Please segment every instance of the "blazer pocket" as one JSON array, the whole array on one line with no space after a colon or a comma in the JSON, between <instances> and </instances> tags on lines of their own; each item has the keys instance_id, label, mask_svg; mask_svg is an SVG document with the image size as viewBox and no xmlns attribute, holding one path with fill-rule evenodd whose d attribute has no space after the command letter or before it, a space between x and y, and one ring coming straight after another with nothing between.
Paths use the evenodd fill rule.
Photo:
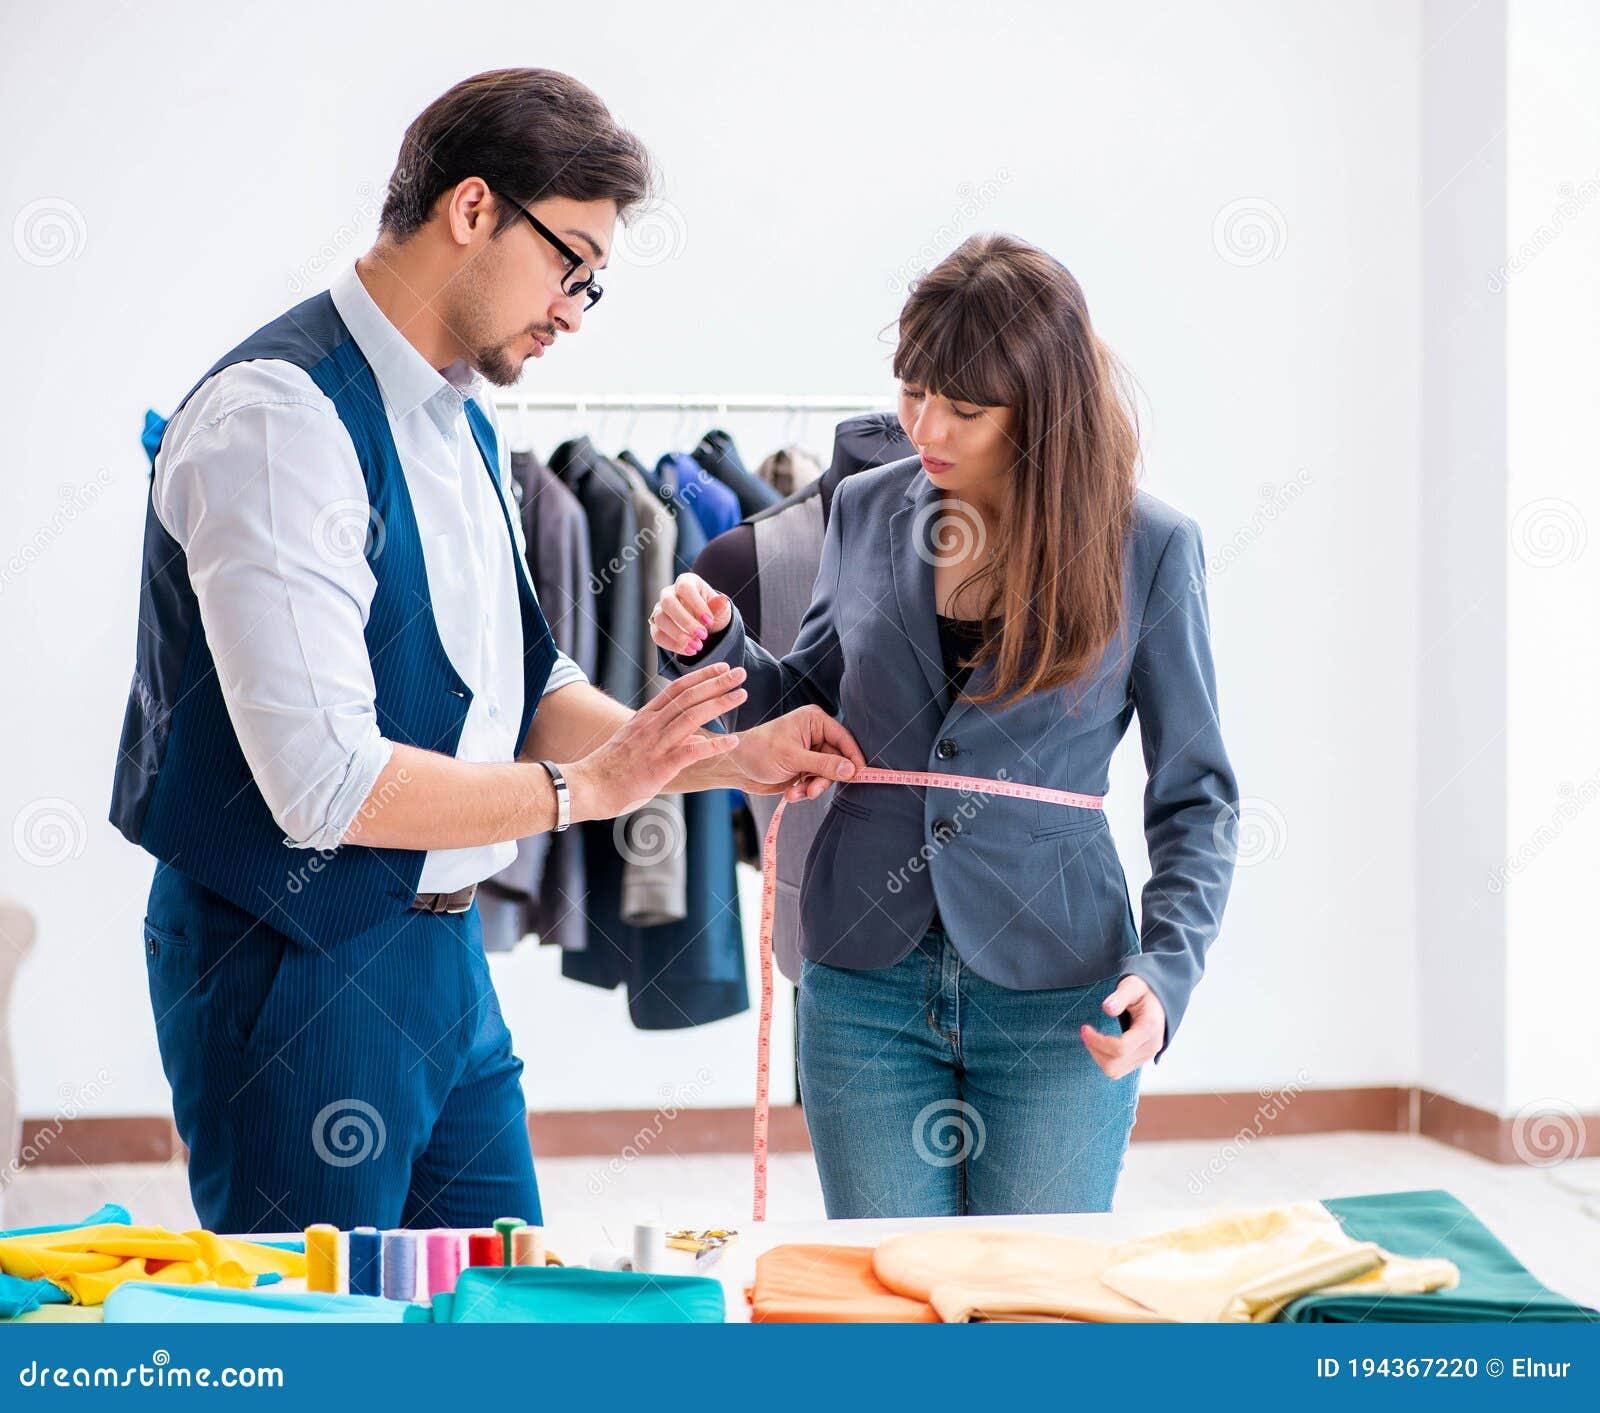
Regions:
<instances>
[{"instance_id":1,"label":"blazer pocket","mask_svg":"<svg viewBox=\"0 0 1600 1413\"><path fill-rule=\"evenodd\" d=\"M1065 839L1057 844L1061 883L1068 923L1075 939L1102 944L1105 951L1119 958L1129 950L1125 945L1129 928L1130 910L1125 880L1108 832L1103 839Z\"/></svg>"},{"instance_id":2,"label":"blazer pocket","mask_svg":"<svg viewBox=\"0 0 1600 1413\"><path fill-rule=\"evenodd\" d=\"M1108 827L1103 812L1099 810L1085 811L1066 806L1055 806L1061 816L1059 822L1044 826L1033 831L1030 837L1035 843Z\"/></svg>"},{"instance_id":3,"label":"blazer pocket","mask_svg":"<svg viewBox=\"0 0 1600 1413\"><path fill-rule=\"evenodd\" d=\"M872 814L871 808L861 804L846 792L847 786L840 786L835 792L832 802L832 808L842 813L863 821L870 819Z\"/></svg>"}]
</instances>

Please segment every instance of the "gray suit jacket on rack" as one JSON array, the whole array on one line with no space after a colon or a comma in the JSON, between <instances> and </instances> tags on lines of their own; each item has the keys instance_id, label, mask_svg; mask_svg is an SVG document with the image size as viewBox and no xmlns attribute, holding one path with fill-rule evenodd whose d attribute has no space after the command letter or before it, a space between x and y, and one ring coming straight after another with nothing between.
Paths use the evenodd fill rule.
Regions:
<instances>
[{"instance_id":1,"label":"gray suit jacket on rack","mask_svg":"<svg viewBox=\"0 0 1600 1413\"><path fill-rule=\"evenodd\" d=\"M1054 692L1032 694L1009 706L952 703L945 685L935 617L932 531L939 493L912 458L852 476L836 492L813 596L792 650L779 661L747 636L736 609L730 627L695 660L661 654L668 677L720 660L746 666L748 698L735 715L736 730L814 702L852 731L871 766L999 778L1087 794L1106 794L1111 755L1137 712L1148 775L1144 814L1152 876L1142 895L1142 932L1136 929L1123 870L1103 812L952 789L840 784L806 861L800 900L804 957L855 970L890 967L918 944L937 908L957 952L979 976L1014 989L1067 988L1134 973L1150 984L1166 1011L1170 1044L1218 930L1232 879L1239 790L1222 741L1204 591L1205 562L1197 524L1152 496L1138 492L1124 560L1124 625L1089 677ZM970 690L981 690L993 670L987 664L972 676Z\"/></svg>"}]
</instances>

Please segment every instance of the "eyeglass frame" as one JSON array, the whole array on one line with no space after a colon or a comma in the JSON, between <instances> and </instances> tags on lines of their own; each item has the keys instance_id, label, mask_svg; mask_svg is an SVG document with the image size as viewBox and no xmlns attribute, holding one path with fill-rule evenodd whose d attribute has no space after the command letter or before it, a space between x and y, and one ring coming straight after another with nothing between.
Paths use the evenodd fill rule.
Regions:
<instances>
[{"instance_id":1,"label":"eyeglass frame","mask_svg":"<svg viewBox=\"0 0 1600 1413\"><path fill-rule=\"evenodd\" d=\"M603 294L603 287L595 282L596 271L592 263L577 253L547 226L522 205L506 198L544 240L548 242L567 263L568 267L561 280L561 292L569 298L581 293L588 295L584 312L594 307ZM580 267L588 268L589 278L578 282L576 288L568 288L567 283L572 274Z\"/></svg>"}]
</instances>

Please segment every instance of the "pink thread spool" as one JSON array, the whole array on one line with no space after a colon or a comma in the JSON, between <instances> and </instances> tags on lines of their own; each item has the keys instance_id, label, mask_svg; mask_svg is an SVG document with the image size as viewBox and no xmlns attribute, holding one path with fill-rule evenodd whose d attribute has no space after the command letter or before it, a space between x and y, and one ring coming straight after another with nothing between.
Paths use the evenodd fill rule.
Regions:
<instances>
[{"instance_id":1,"label":"pink thread spool","mask_svg":"<svg viewBox=\"0 0 1600 1413\"><path fill-rule=\"evenodd\" d=\"M454 1292L461 1269L461 1244L459 1234L451 1229L428 1232L426 1239L426 1287L429 1297L436 1294Z\"/></svg>"}]
</instances>

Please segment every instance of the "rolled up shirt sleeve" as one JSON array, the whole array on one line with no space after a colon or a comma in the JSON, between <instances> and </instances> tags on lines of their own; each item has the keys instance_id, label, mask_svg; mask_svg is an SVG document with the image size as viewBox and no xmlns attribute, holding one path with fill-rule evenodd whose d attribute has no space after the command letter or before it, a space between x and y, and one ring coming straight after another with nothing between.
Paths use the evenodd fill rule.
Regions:
<instances>
[{"instance_id":1,"label":"rolled up shirt sleeve","mask_svg":"<svg viewBox=\"0 0 1600 1413\"><path fill-rule=\"evenodd\" d=\"M587 682L589 679L577 662L565 653L558 650L555 662L541 696L545 696L558 689L576 682Z\"/></svg>"},{"instance_id":2,"label":"rolled up shirt sleeve","mask_svg":"<svg viewBox=\"0 0 1600 1413\"><path fill-rule=\"evenodd\" d=\"M322 850L338 847L392 754L393 744L380 733L364 629L376 584L364 554L371 510L360 465L332 404L298 367L270 360L232 366L205 383L175 419L155 468L155 508L162 523L182 547L226 707L250 772L289 846Z\"/></svg>"}]
</instances>

